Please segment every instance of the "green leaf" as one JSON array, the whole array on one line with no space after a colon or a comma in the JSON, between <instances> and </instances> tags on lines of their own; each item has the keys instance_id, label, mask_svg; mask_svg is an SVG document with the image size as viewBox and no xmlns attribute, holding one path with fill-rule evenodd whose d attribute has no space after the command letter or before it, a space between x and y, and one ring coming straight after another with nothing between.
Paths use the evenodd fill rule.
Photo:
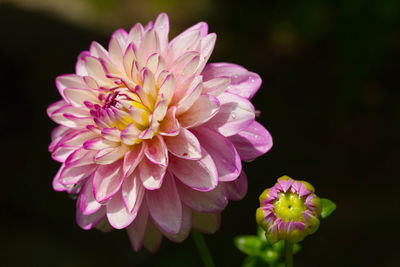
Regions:
<instances>
[{"instance_id":1,"label":"green leaf","mask_svg":"<svg viewBox=\"0 0 400 267\"><path fill-rule=\"evenodd\" d=\"M321 198L321 203L322 207L321 218L324 219L328 217L336 208L336 204L328 199L324 198Z\"/></svg>"},{"instance_id":2,"label":"green leaf","mask_svg":"<svg viewBox=\"0 0 400 267\"><path fill-rule=\"evenodd\" d=\"M239 236L234 238L234 243L239 250L248 255L258 255L262 249L264 244L265 243L256 236L249 235L247 236Z\"/></svg>"}]
</instances>

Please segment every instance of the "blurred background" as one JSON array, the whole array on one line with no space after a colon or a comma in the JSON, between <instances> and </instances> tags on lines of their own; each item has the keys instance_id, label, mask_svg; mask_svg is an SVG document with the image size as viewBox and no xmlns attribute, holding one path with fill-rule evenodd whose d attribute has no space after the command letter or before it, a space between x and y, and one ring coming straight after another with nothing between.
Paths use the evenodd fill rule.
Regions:
<instances>
[{"instance_id":1,"label":"blurred background","mask_svg":"<svg viewBox=\"0 0 400 267\"><path fill-rule=\"evenodd\" d=\"M275 183L276 178L286 174L295 179L306 179L315 186L318 195L332 200L338 204L338 210L322 223L317 233L305 239L301 253L295 256L295 266L400 266L398 247L400 210L398 169L399 123L400 0L324 0L282 1L150 0L0 0L0 19L1 139L1 202L3 206L0 233L0 257L2 266L203 266L191 238L178 245L164 239L159 253L153 255L144 250L138 254L132 251L125 231L116 231L106 234L96 231L82 231L74 221L75 202L64 193L54 192L50 184L60 164L52 160L47 150L51 129L57 126L46 115L46 106L60 99L54 83L55 76L74 72L75 60L80 51L88 49L94 39L106 47L112 31L120 27L128 30L136 22L147 23L163 11L169 14L171 26L170 38L199 21L208 21L210 30L219 36L210 62L234 62L260 74L264 83L252 102L262 115L257 119L273 134L274 146L268 154L243 167L249 178L249 190L244 200L230 203L223 213L221 229L215 234L205 237L218 266L240 266L245 256L235 248L232 241L234 236L257 233L254 215L260 193Z\"/></svg>"}]
</instances>

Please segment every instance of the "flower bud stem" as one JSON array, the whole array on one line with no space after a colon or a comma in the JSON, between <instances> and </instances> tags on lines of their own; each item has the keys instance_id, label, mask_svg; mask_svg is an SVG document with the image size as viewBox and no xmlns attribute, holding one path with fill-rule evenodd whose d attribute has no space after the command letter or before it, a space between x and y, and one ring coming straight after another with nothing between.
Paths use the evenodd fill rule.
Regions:
<instances>
[{"instance_id":1,"label":"flower bud stem","mask_svg":"<svg viewBox=\"0 0 400 267\"><path fill-rule=\"evenodd\" d=\"M215 265L204 238L202 234L200 232L193 230L191 231L194 242L196 245L198 251L202 259L203 263L205 267L215 267Z\"/></svg>"},{"instance_id":2,"label":"flower bud stem","mask_svg":"<svg viewBox=\"0 0 400 267\"><path fill-rule=\"evenodd\" d=\"M286 241L285 242L285 266L288 267L293 267L293 243Z\"/></svg>"}]
</instances>

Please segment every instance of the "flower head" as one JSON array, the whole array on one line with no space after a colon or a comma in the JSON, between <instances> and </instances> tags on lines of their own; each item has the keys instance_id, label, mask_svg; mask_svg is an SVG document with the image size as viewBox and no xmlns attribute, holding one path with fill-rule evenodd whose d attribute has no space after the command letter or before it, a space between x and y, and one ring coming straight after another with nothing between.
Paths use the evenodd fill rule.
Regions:
<instances>
[{"instance_id":1,"label":"flower head","mask_svg":"<svg viewBox=\"0 0 400 267\"><path fill-rule=\"evenodd\" d=\"M53 158L63 164L52 182L54 189L78 195L76 216L77 222L83 229L98 228L126 229L134 249L139 250L143 243L149 250L156 250L163 236L178 242L184 240L192 228L211 233L217 230L221 213L230 199L241 199L247 191L247 180L241 166L241 160L252 160L267 152L272 145L271 137L264 127L255 121L254 107L249 100L262 85L259 76L238 65L223 63L206 64L212 52L216 38L214 33L209 34L207 24L201 22L188 29L170 41L168 40L169 22L166 14L160 14L156 20L144 26L137 24L128 32L117 30L112 36L107 49L93 41L89 50L81 53L76 64L76 73L59 76L55 83L63 99L51 105L47 109L49 117L60 125L52 133L52 141L49 148Z\"/></svg>"},{"instance_id":2,"label":"flower head","mask_svg":"<svg viewBox=\"0 0 400 267\"><path fill-rule=\"evenodd\" d=\"M312 185L307 182L294 180L287 176L282 176L273 187L265 190L260 196L260 208L257 209L256 214L257 223L266 230L266 236L269 242L274 243L280 240L286 240L294 243L302 241L307 235L315 232L319 226L319 216L321 213L321 201L314 193L314 189Z\"/></svg>"}]
</instances>

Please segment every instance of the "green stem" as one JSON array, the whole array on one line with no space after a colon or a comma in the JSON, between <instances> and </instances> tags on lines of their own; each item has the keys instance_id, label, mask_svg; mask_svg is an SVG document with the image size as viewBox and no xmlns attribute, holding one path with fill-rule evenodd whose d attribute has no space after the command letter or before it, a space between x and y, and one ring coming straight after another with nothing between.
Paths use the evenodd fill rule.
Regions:
<instances>
[{"instance_id":1,"label":"green stem","mask_svg":"<svg viewBox=\"0 0 400 267\"><path fill-rule=\"evenodd\" d=\"M192 236L196 245L198 251L201 257L205 267L215 267L212 257L208 249L207 245L203 236L200 232L193 230L192 231Z\"/></svg>"},{"instance_id":2,"label":"green stem","mask_svg":"<svg viewBox=\"0 0 400 267\"><path fill-rule=\"evenodd\" d=\"M293 267L293 243L286 241L285 242L285 266L288 267Z\"/></svg>"}]
</instances>

